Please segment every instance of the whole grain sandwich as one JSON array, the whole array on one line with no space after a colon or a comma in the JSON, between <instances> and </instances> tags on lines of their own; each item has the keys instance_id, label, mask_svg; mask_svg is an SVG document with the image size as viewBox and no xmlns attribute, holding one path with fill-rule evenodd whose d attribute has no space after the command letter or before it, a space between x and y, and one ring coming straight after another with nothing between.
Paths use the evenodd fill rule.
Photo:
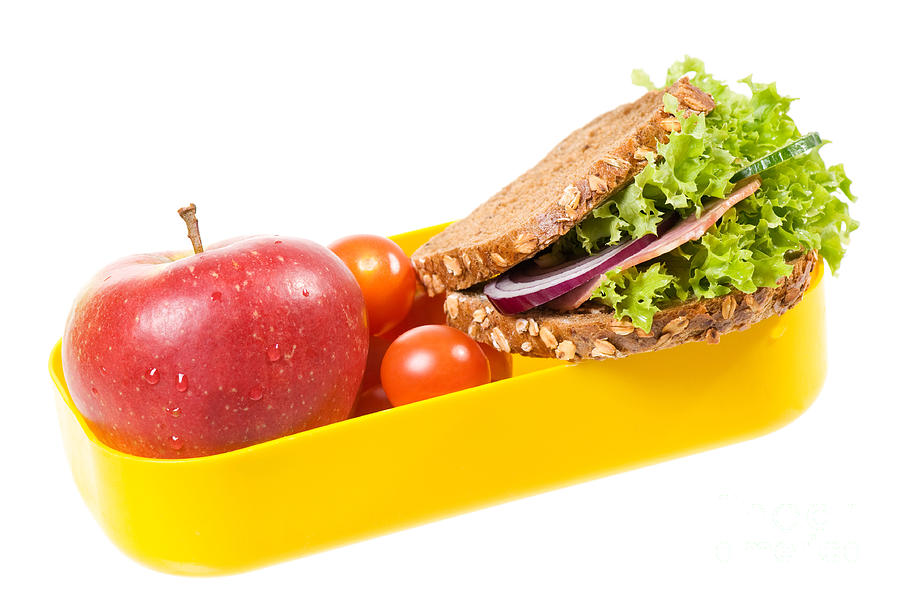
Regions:
<instances>
[{"instance_id":1,"label":"whole grain sandwich","mask_svg":"<svg viewBox=\"0 0 900 597\"><path fill-rule=\"evenodd\" d=\"M545 158L461 220L454 222L411 256L420 280L431 295L446 293L445 310L449 324L503 351L569 360L613 358L671 347L696 339L716 343L720 336L789 310L801 299L820 257L836 272L856 222L849 216L850 183L841 165L827 167L818 153L822 142L817 133L802 135L787 112L792 99L779 95L774 84L759 84L744 78L751 95L741 95L706 73L701 61L689 58L670 67L664 88L655 88L647 75L637 70L632 79L650 89L642 98L603 114L559 143Z\"/></svg>"}]
</instances>

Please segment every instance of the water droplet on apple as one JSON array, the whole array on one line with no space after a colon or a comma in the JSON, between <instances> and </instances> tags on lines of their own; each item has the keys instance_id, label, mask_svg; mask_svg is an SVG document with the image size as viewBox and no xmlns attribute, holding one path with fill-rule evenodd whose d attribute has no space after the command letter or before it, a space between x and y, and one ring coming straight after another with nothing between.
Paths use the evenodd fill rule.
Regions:
<instances>
[{"instance_id":1,"label":"water droplet on apple","mask_svg":"<svg viewBox=\"0 0 900 597\"><path fill-rule=\"evenodd\" d=\"M218 291L216 291L211 294L211 300L216 301L220 301L222 297L222 293Z\"/></svg>"},{"instance_id":2,"label":"water droplet on apple","mask_svg":"<svg viewBox=\"0 0 900 597\"><path fill-rule=\"evenodd\" d=\"M178 436L172 435L170 439L170 443L172 448L177 451L182 449L183 445L183 439Z\"/></svg>"},{"instance_id":3,"label":"water droplet on apple","mask_svg":"<svg viewBox=\"0 0 900 597\"><path fill-rule=\"evenodd\" d=\"M277 342L266 349L266 353L269 361L271 362L275 362L281 359L281 355L282 356L280 347Z\"/></svg>"},{"instance_id":4,"label":"water droplet on apple","mask_svg":"<svg viewBox=\"0 0 900 597\"><path fill-rule=\"evenodd\" d=\"M185 392L188 388L188 383L187 376L182 373L178 373L176 383L176 390L181 392Z\"/></svg>"},{"instance_id":5,"label":"water droplet on apple","mask_svg":"<svg viewBox=\"0 0 900 597\"><path fill-rule=\"evenodd\" d=\"M97 397L99 394L98 390L94 387L91 387L91 392L93 396Z\"/></svg>"},{"instance_id":6,"label":"water droplet on apple","mask_svg":"<svg viewBox=\"0 0 900 597\"><path fill-rule=\"evenodd\" d=\"M178 418L181 414L180 407L166 407L166 412L174 418Z\"/></svg>"},{"instance_id":7,"label":"water droplet on apple","mask_svg":"<svg viewBox=\"0 0 900 597\"><path fill-rule=\"evenodd\" d=\"M308 289L304 288L302 291L302 293L304 297L308 297L310 294Z\"/></svg>"},{"instance_id":8,"label":"water droplet on apple","mask_svg":"<svg viewBox=\"0 0 900 597\"><path fill-rule=\"evenodd\" d=\"M257 401L261 399L263 395L263 391L261 387L257 386L250 390L249 395L250 400Z\"/></svg>"},{"instance_id":9,"label":"water droplet on apple","mask_svg":"<svg viewBox=\"0 0 900 597\"><path fill-rule=\"evenodd\" d=\"M153 385L157 384L160 380L160 374L157 368L151 368L144 374L144 378L148 384Z\"/></svg>"},{"instance_id":10,"label":"water droplet on apple","mask_svg":"<svg viewBox=\"0 0 900 597\"><path fill-rule=\"evenodd\" d=\"M108 373L108 371L106 367L101 365L100 367L100 371L103 375L107 375Z\"/></svg>"}]
</instances>

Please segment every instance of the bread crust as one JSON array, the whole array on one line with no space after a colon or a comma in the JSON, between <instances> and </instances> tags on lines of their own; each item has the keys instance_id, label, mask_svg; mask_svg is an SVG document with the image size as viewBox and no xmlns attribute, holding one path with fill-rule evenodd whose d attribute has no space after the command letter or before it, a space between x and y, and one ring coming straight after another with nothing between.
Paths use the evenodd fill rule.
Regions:
<instances>
[{"instance_id":1,"label":"bread crust","mask_svg":"<svg viewBox=\"0 0 900 597\"><path fill-rule=\"evenodd\" d=\"M635 102L623 105L594 119L591 123L572 133L535 166L499 192L465 218L451 225L419 248L411 257L420 280L431 296L449 290L463 289L487 280L532 257L565 234L600 204L631 181L647 165L647 155L655 149L657 142L668 142L668 133L679 128L679 122L663 108L663 95L668 92L678 99L680 109L692 113L709 113L715 106L712 97L693 86L684 77L667 89L649 92Z\"/></svg>"},{"instance_id":2,"label":"bread crust","mask_svg":"<svg viewBox=\"0 0 900 597\"><path fill-rule=\"evenodd\" d=\"M809 286L818 255L816 251L810 251L790 261L794 270L775 288L762 288L751 294L735 290L723 297L695 299L656 312L650 333L646 334L627 321L617 321L611 308L590 302L572 312L560 313L539 307L517 315L505 315L497 311L483 293L475 289L448 292L445 303L448 324L466 332L477 341L491 344L500 350L529 356L558 358L568 360L619 358L637 353L655 351L694 341L718 342L720 336L735 330L742 330L773 315L780 315L798 303Z\"/></svg>"}]
</instances>

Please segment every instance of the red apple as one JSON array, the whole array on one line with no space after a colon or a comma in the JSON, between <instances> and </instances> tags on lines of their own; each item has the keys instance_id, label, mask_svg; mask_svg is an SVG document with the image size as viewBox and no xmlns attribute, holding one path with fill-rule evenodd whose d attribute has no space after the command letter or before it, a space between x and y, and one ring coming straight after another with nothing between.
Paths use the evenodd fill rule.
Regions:
<instances>
[{"instance_id":1,"label":"red apple","mask_svg":"<svg viewBox=\"0 0 900 597\"><path fill-rule=\"evenodd\" d=\"M208 455L235 449L345 419L351 411L366 363L368 336L362 292L347 267L328 249L307 240L273 237L250 237L223 243L200 253L186 256L173 253L137 255L116 262L99 273L78 298L69 317L63 341L63 371L76 407L102 442L124 452L147 457L176 458Z\"/></svg>"}]
</instances>

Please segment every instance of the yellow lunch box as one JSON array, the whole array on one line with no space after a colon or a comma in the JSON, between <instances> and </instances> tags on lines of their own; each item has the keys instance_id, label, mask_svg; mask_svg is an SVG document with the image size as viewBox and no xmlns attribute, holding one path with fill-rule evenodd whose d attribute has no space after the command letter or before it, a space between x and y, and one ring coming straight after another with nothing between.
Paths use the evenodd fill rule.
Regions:
<instances>
[{"instance_id":1,"label":"yellow lunch box","mask_svg":"<svg viewBox=\"0 0 900 597\"><path fill-rule=\"evenodd\" d=\"M62 372L59 343L50 354L50 373L59 391L57 407L64 445L78 490L106 533L125 553L152 568L176 574L203 575L236 573L493 504L759 436L785 425L810 407L825 378L824 293L819 262L804 300L783 316L769 318L747 330L724 335L718 345L695 343L618 360L572 364L549 359L513 358L513 378L322 427L226 453L190 459L167 460L136 457L113 450L98 441L72 403ZM409 253L441 229L440 225L393 238Z\"/></svg>"}]
</instances>

